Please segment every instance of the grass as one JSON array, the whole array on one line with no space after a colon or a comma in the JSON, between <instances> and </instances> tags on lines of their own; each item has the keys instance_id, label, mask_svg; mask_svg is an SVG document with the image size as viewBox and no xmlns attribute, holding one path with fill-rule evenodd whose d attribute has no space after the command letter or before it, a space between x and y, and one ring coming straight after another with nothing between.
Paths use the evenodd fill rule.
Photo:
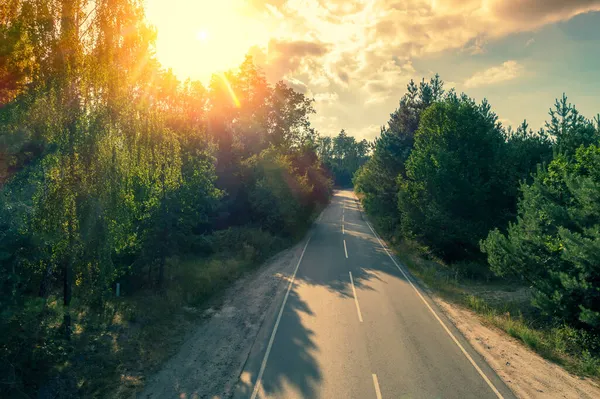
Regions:
<instances>
[{"instance_id":1,"label":"grass","mask_svg":"<svg viewBox=\"0 0 600 399\"><path fill-rule=\"evenodd\" d=\"M49 334L60 330L63 310L59 298L50 298L47 307L48 334L45 339L53 348L45 351L43 363L51 369L49 373L43 370L38 371L39 386L32 387L34 392L40 389L50 397L72 398L79 397L102 398L131 398L133 394L143 388L146 376L156 372L165 361L175 354L188 333L203 316L203 310L209 306L219 307L220 302L219 293L233 281L259 263L246 258L243 254L237 253L228 257L220 254L208 258L196 257L170 259L168 265L168 284L161 295L149 290L109 300L104 305L103 309L94 314L85 304L73 304L74 327L71 341L67 344L60 337ZM29 397L25 393L19 397ZM46 373L52 377L47 379Z\"/></svg>"},{"instance_id":2,"label":"grass","mask_svg":"<svg viewBox=\"0 0 600 399\"><path fill-rule=\"evenodd\" d=\"M161 297L152 293L135 295L131 298L123 299L114 320L119 322L113 340L119 343L119 355L111 356L113 361L117 361L117 367L119 374L115 392L108 395L104 392L103 397L130 398L133 392L143 389L145 377L157 371L164 362L176 352L190 330L203 316L203 310L209 306L219 306L220 300L219 295L229 284L249 270L257 265L242 256L226 257L220 255L205 259L201 258L171 259L170 264L169 287ZM98 392L114 383L114 376L109 375L107 380L96 379L89 388L91 392Z\"/></svg>"},{"instance_id":3,"label":"grass","mask_svg":"<svg viewBox=\"0 0 600 399\"><path fill-rule=\"evenodd\" d=\"M82 295L75 295L71 307L73 331L70 341L65 341L61 326L63 313L62 301L58 292L45 301L36 297L28 298L19 312L10 315L4 309L0 321L0 358L9 360L13 363L1 365L0 396L24 398L41 397L131 398L133 394L143 389L146 377L157 371L165 361L175 354L187 336L204 316L208 307L218 308L222 302L224 289L247 272L257 267L274 254L298 241L303 235L301 230L297 236L284 239L254 228L241 227L217 232L198 244L203 250L210 248L210 255L190 255L170 258L167 263L164 289L159 293L152 289L135 289L133 284L122 284L122 297L105 300L100 309L78 301Z\"/></svg>"},{"instance_id":4,"label":"grass","mask_svg":"<svg viewBox=\"0 0 600 399\"><path fill-rule=\"evenodd\" d=\"M222 301L220 296L229 285L246 273L263 263L266 259L291 244L296 240L282 240L255 230L250 229L247 231L228 231L217 238L218 252L207 258L190 256L182 258L171 258L168 265L167 288L162 295L158 296L154 293L138 294L130 298L123 299L115 316L120 322L113 340L119 343L120 355L110 355L112 361L118 365L112 369L118 370L118 383L115 385L115 376L108 375L106 379L95 379L89 388L89 392L96 392L107 387L116 386L116 390L110 393L104 392L100 397L109 397L130 398L134 392L143 389L145 377L156 372L167 359L176 353L181 344L197 322L204 317L205 311L208 307L219 307Z\"/></svg>"},{"instance_id":5,"label":"grass","mask_svg":"<svg viewBox=\"0 0 600 399\"><path fill-rule=\"evenodd\" d=\"M462 265L447 265L441 260L432 255L426 248L414 242L391 240L390 246L398 257L409 269L419 279L430 289L447 301L463 306L482 316L485 322L498 328L515 338L543 357L563 367L576 375L590 377L600 382L600 338L581 330L565 325L554 325L540 314L531 304L531 293L528 288L508 281L488 277L474 279L471 272L467 273L460 269ZM468 269L473 271L474 265L470 264Z\"/></svg>"}]
</instances>

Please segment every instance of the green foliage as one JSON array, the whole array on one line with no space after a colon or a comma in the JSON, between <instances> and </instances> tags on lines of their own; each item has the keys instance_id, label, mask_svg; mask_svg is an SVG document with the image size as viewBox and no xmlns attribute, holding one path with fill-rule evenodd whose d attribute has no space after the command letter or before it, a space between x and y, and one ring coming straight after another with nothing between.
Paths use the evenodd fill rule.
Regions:
<instances>
[{"instance_id":1,"label":"green foliage","mask_svg":"<svg viewBox=\"0 0 600 399\"><path fill-rule=\"evenodd\" d=\"M401 98L398 109L390 115L390 119L386 127L382 127L380 135L374 142L372 157L354 174L353 181L356 191L361 194L365 210L375 219L375 223L384 230L386 234L395 234L399 228L400 220L397 203L398 187L396 179L398 175L405 176L405 163L409 156L414 144L414 134L418 127L422 112L435 102L441 99L444 93L443 83L437 74L430 82L421 81L418 87L412 79L407 88L407 93Z\"/></svg>"},{"instance_id":2,"label":"green foliage","mask_svg":"<svg viewBox=\"0 0 600 399\"><path fill-rule=\"evenodd\" d=\"M482 252L486 255L491 271L531 285L536 290L535 303L551 320L598 333L600 327L599 268L599 249L600 157L596 146L600 137L600 120L588 121L563 96L550 111L550 120L543 129L534 134L525 120L516 130L503 128L485 99L479 106L464 94L459 96L452 90L445 95L438 77L418 87L411 82L398 108L375 142L372 156L355 174L354 183L365 209L385 235L391 239L415 239L434 253L454 262L455 275L490 278L489 271L482 262ZM517 331L516 327L511 331L532 346L537 346L535 337ZM421 273L426 280L434 279L429 267Z\"/></svg>"},{"instance_id":3,"label":"green foliage","mask_svg":"<svg viewBox=\"0 0 600 399\"><path fill-rule=\"evenodd\" d=\"M141 2L136 0L88 1L56 0L32 2L13 0L0 4L0 374L11 377L0 381L0 395L36 396L40 390L54 396L95 396L98 392L81 366L80 356L98 358L97 369L107 368L107 378L118 378L117 367L110 359L120 358L107 343L90 342L107 338L117 282L129 296L142 291L166 297L192 291L189 280L198 284L197 302L203 301L252 266L304 233L317 208L329 201L333 184L316 152L318 135L310 125L313 100L279 82L271 86L249 56L239 68L214 77L208 89L199 82L179 82L171 72L163 70L153 55L156 33L145 21ZM190 254L211 259L181 266L176 260ZM171 311L184 301L175 301Z\"/></svg>"},{"instance_id":4,"label":"green foliage","mask_svg":"<svg viewBox=\"0 0 600 399\"><path fill-rule=\"evenodd\" d=\"M246 162L251 186L249 190L249 199L250 207L255 218L252 222L262 224L266 229L274 233L282 233L288 236L300 230L309 218L311 211L309 197L312 190L306 175L300 175L296 173L289 157L277 152L273 147L251 158Z\"/></svg>"},{"instance_id":5,"label":"green foliage","mask_svg":"<svg viewBox=\"0 0 600 399\"><path fill-rule=\"evenodd\" d=\"M545 168L540 168L531 184L522 186L523 197L519 202L519 216L516 222L510 224L506 235L494 229L482 244L482 250L487 254L492 270L501 275L515 275L524 279L534 287L537 293L535 304L548 314L557 319L596 330L600 330L600 288L598 284L600 273L598 253L600 240L600 148L593 145L586 147L580 147L573 158L560 154Z\"/></svg>"},{"instance_id":6,"label":"green foliage","mask_svg":"<svg viewBox=\"0 0 600 399\"><path fill-rule=\"evenodd\" d=\"M568 102L565 94L559 99L556 100L554 108L549 110L550 121L546 122L546 130L548 134L556 140L556 148L558 152L572 155L579 147L597 143L600 138L600 130L596 127L582 115L578 111L575 106Z\"/></svg>"},{"instance_id":7,"label":"green foliage","mask_svg":"<svg viewBox=\"0 0 600 399\"><path fill-rule=\"evenodd\" d=\"M370 144L364 139L358 143L353 136L348 136L344 129L336 137L320 137L318 150L320 158L333 175L335 184L341 187L348 187L352 185L352 179L355 172L367 161Z\"/></svg>"},{"instance_id":8,"label":"green foliage","mask_svg":"<svg viewBox=\"0 0 600 399\"><path fill-rule=\"evenodd\" d=\"M406 178L398 177L401 189L399 195L399 208L402 215L403 231L415 235L450 260L464 259L478 253L478 243L492 227L500 225L506 221L510 200L504 193L511 182L506 180L503 155L504 137L496 121L496 116L490 112L487 103L476 105L473 100L464 96L460 98L450 97L444 101L434 104L423 113L419 127L415 135L415 146L406 163Z\"/></svg>"}]
</instances>

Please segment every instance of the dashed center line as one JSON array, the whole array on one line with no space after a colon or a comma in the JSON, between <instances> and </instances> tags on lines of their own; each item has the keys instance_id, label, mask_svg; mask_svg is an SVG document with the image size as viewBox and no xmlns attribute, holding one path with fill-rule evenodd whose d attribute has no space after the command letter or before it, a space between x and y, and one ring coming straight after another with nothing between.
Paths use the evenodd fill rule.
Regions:
<instances>
[{"instance_id":1,"label":"dashed center line","mask_svg":"<svg viewBox=\"0 0 600 399\"><path fill-rule=\"evenodd\" d=\"M344 245L344 249L346 258L348 258L347 248L346 246L346 242L347 241L343 240Z\"/></svg>"},{"instance_id":2,"label":"dashed center line","mask_svg":"<svg viewBox=\"0 0 600 399\"><path fill-rule=\"evenodd\" d=\"M357 310L359 320L362 324L363 321L362 316L360 309L354 284L352 274L353 273L349 272L350 279L353 293L354 297L355 303Z\"/></svg>"},{"instance_id":3,"label":"dashed center line","mask_svg":"<svg viewBox=\"0 0 600 399\"><path fill-rule=\"evenodd\" d=\"M394 264L403 275L414 290L418 296L440 324L446 332L459 348L464 355L496 395L500 399L504 399L502 394L498 390L465 349L454 335L448 328L438 315L429 304L413 283L411 278L407 274L400 266L369 223L367 221L367 224L374 236L379 242L380 246L382 247Z\"/></svg>"},{"instance_id":4,"label":"dashed center line","mask_svg":"<svg viewBox=\"0 0 600 399\"><path fill-rule=\"evenodd\" d=\"M379 385L377 376L376 374L372 374L373 381L375 389L377 399L382 399L382 397Z\"/></svg>"}]
</instances>

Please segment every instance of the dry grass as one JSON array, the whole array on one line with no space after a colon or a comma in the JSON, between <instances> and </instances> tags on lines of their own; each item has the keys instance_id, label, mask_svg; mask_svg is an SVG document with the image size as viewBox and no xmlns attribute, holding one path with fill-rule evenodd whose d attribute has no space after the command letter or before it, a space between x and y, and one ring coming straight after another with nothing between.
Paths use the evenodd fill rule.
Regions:
<instances>
[{"instance_id":1,"label":"dry grass","mask_svg":"<svg viewBox=\"0 0 600 399\"><path fill-rule=\"evenodd\" d=\"M600 348L600 338L565 325L553 325L538 312L531 304L531 291L526 287L515 282L495 279L474 280L467 278L458 270L431 255L426 249L413 242L400 241L391 244L396 255L409 269L417 277L430 289L448 301L468 308L483 316L486 322L499 328L520 341L543 357L560 365L569 371L581 376L588 376L600 381L600 356L594 355Z\"/></svg>"}]
</instances>

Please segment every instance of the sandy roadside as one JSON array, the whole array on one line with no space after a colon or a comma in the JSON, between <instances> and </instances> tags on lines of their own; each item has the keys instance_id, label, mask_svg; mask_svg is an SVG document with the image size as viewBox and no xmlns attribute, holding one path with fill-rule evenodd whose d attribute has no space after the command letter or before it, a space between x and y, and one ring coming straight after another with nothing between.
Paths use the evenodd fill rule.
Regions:
<instances>
[{"instance_id":1,"label":"sandy roadside","mask_svg":"<svg viewBox=\"0 0 600 399\"><path fill-rule=\"evenodd\" d=\"M234 283L223 295L224 301L218 309L210 308L204 313L206 317L182 346L177 354L170 359L157 374L149 379L143 392L135 394L135 398L167 399L172 398L182 399L201 398L226 398L230 396L242 370L260 327L266 316L275 312L274 308L280 304L291 275L301 254L305 240L293 247L280 253L259 268Z\"/></svg>"},{"instance_id":2,"label":"sandy roadside","mask_svg":"<svg viewBox=\"0 0 600 399\"><path fill-rule=\"evenodd\" d=\"M451 304L438 297L433 296L434 300L470 343L485 359L489 364L519 398L578 398L587 399L600 398L600 385L589 379L585 379L572 375L561 367L546 360L526 347L518 341L497 328L486 325L480 317L473 312L457 305Z\"/></svg>"},{"instance_id":3,"label":"sandy roadside","mask_svg":"<svg viewBox=\"0 0 600 399\"><path fill-rule=\"evenodd\" d=\"M289 279L300 257L305 240L277 255L261 267L234 283L223 295L224 301L218 309L210 308L205 313L206 317L181 347L178 353L163 366L162 370L147 381L145 390L135 395L136 398L226 398L230 397L254 343L261 325L267 316L275 313L283 298ZM494 327L486 325L478 315L460 306L449 303L430 293L438 305L471 344L513 391L519 398L582 398L587 399L600 398L600 386L592 380L580 378L572 375L560 367L544 359L507 334Z\"/></svg>"}]
</instances>

